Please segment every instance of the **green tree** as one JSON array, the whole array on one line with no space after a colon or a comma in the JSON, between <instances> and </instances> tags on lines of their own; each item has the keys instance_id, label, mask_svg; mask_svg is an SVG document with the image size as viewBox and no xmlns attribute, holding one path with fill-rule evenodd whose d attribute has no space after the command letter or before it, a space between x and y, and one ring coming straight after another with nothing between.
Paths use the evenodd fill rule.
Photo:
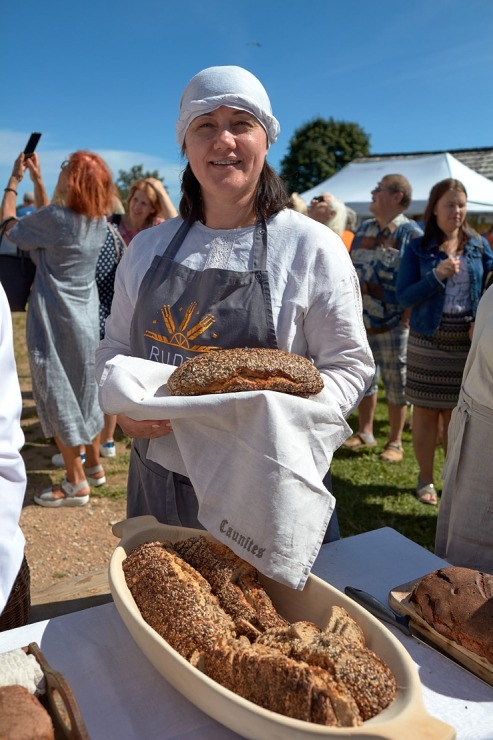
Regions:
<instances>
[{"instance_id":1,"label":"green tree","mask_svg":"<svg viewBox=\"0 0 493 740\"><path fill-rule=\"evenodd\" d=\"M164 178L160 177L158 170L144 172L143 165L135 165L129 171L120 170L116 184L121 202L125 204L132 183L141 179L152 178L159 179L164 185Z\"/></svg>"},{"instance_id":2,"label":"green tree","mask_svg":"<svg viewBox=\"0 0 493 740\"><path fill-rule=\"evenodd\" d=\"M280 164L280 174L286 184L288 191L301 193L315 186L324 180L330 177L355 158L368 155L370 151L370 137L358 124L344 121L335 121L332 117L327 120L322 118L316 118L297 129L291 139L288 152Z\"/></svg>"}]
</instances>

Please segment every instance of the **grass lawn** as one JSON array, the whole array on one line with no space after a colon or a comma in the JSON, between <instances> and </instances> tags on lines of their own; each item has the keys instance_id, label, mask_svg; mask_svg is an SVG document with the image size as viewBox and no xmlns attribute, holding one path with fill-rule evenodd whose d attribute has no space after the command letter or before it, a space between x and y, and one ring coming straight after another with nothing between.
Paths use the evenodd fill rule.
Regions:
<instances>
[{"instance_id":1,"label":"grass lawn","mask_svg":"<svg viewBox=\"0 0 493 740\"><path fill-rule=\"evenodd\" d=\"M385 463L378 458L388 437L387 409L383 391L380 390L376 414L375 435L379 446L368 451L356 453L341 447L335 454L332 465L333 492L336 497L341 536L345 537L388 525L433 552L438 507L421 504L414 495L418 471L412 448L411 433L406 427L403 440L404 460L400 463ZM439 446L435 458L435 482L440 492L441 472L444 460L443 449ZM350 425L357 430L357 414L349 418Z\"/></svg>"}]
</instances>

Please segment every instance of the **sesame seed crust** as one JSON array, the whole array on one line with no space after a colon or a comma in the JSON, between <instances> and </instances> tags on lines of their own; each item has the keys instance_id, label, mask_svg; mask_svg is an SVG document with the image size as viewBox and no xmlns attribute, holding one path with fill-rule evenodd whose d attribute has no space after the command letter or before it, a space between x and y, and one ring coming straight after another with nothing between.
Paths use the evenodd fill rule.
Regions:
<instances>
[{"instance_id":1,"label":"sesame seed crust","mask_svg":"<svg viewBox=\"0 0 493 740\"><path fill-rule=\"evenodd\" d=\"M275 349L257 348L238 348L210 351L186 361L170 375L167 385L170 395L186 396L258 390L271 390L296 395L307 396L319 393L324 386L321 374L311 361L299 355Z\"/></svg>"}]
</instances>

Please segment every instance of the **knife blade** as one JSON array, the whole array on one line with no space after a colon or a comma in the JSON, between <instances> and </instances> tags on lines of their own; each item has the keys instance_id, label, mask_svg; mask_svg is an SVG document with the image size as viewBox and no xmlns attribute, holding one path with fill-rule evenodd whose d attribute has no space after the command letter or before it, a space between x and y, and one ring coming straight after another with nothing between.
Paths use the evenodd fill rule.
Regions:
<instances>
[{"instance_id":1,"label":"knife blade","mask_svg":"<svg viewBox=\"0 0 493 740\"><path fill-rule=\"evenodd\" d=\"M345 594L365 608L372 614L379 619L397 628L408 636L412 634L409 624L410 620L409 616L404 616L398 615L377 598L370 593L354 587L346 586L344 590Z\"/></svg>"}]
</instances>

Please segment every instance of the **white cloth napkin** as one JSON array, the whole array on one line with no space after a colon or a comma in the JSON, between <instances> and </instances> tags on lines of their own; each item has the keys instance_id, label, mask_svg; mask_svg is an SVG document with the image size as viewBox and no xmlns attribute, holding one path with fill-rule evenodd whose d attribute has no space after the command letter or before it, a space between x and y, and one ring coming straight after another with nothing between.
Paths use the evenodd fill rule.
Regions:
<instances>
[{"instance_id":1,"label":"white cloth napkin","mask_svg":"<svg viewBox=\"0 0 493 740\"><path fill-rule=\"evenodd\" d=\"M199 501L199 521L215 537L264 574L295 589L302 590L321 545L324 534L335 505L335 499L323 486L322 480L328 469L334 452L351 433L326 388L318 395L305 398L269 391L259 391L187 397L169 396L166 382L175 367L136 358L119 355L107 363L100 382L99 397L102 408L108 414L121 413L138 420L153 419L171 419L174 433L149 442L148 458L173 471L189 476Z\"/></svg>"},{"instance_id":2,"label":"white cloth napkin","mask_svg":"<svg viewBox=\"0 0 493 740\"><path fill-rule=\"evenodd\" d=\"M45 681L43 672L34 655L26 654L23 650L19 648L0 655L0 686L7 686L15 684L20 685L28 689L31 694L44 693L45 689Z\"/></svg>"}]
</instances>

